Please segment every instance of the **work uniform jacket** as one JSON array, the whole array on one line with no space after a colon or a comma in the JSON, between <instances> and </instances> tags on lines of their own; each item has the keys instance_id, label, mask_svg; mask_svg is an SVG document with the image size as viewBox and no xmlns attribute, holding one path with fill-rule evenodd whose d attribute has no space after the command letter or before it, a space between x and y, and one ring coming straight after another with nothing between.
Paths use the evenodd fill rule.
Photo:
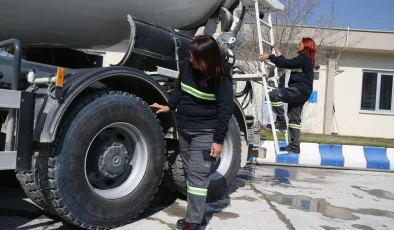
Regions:
<instances>
[{"instance_id":1,"label":"work uniform jacket","mask_svg":"<svg viewBox=\"0 0 394 230\"><path fill-rule=\"evenodd\" d=\"M196 129L214 129L214 133L213 140L215 143L222 144L227 133L229 121L233 113L233 86L231 78L227 77L218 76L207 81L204 81L204 74L190 65L188 61L184 61L184 63L181 67L180 72L180 76L178 80L176 89L172 93L168 103L171 110L176 110L175 114L177 119L177 128Z\"/></svg>"}]
</instances>

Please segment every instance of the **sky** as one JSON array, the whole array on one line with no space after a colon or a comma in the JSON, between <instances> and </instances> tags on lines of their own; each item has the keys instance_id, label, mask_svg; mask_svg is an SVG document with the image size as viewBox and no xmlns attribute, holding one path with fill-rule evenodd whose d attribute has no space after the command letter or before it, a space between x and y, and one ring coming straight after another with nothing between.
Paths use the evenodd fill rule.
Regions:
<instances>
[{"instance_id":1,"label":"sky","mask_svg":"<svg viewBox=\"0 0 394 230\"><path fill-rule=\"evenodd\" d=\"M349 27L353 29L377 30L394 31L394 0L336 0L336 14L338 17L336 22L335 27L345 28ZM316 16L319 15L325 15L329 13L331 8L331 0L321 0L321 4L316 12Z\"/></svg>"}]
</instances>

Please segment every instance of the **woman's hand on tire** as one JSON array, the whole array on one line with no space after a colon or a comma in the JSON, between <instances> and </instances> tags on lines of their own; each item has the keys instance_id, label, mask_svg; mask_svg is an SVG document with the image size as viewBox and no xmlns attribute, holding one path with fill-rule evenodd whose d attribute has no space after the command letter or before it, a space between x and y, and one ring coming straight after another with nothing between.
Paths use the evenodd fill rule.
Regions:
<instances>
[{"instance_id":1,"label":"woman's hand on tire","mask_svg":"<svg viewBox=\"0 0 394 230\"><path fill-rule=\"evenodd\" d=\"M221 144L213 143L212 142L211 149L211 153L210 155L215 158L219 157L221 153L222 149L222 145Z\"/></svg>"},{"instance_id":2,"label":"woman's hand on tire","mask_svg":"<svg viewBox=\"0 0 394 230\"><path fill-rule=\"evenodd\" d=\"M154 109L157 114L162 113L166 113L170 112L170 108L168 106L164 106L156 103L153 104L149 106Z\"/></svg>"}]
</instances>

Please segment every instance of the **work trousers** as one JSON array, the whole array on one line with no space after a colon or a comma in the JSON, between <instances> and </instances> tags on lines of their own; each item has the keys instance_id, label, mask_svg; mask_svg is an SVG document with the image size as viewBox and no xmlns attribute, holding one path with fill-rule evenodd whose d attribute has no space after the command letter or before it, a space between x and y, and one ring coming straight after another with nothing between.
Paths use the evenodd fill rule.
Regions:
<instances>
[{"instance_id":1,"label":"work trousers","mask_svg":"<svg viewBox=\"0 0 394 230\"><path fill-rule=\"evenodd\" d=\"M180 150L183 161L187 179L187 203L186 222L198 224L201 224L205 213L205 208L206 198L210 181L210 177L209 177L213 164L217 159L210 156L211 148L213 141L214 130L188 129L179 128L178 131Z\"/></svg>"},{"instance_id":2,"label":"work trousers","mask_svg":"<svg viewBox=\"0 0 394 230\"><path fill-rule=\"evenodd\" d=\"M288 128L290 136L290 140L289 145L293 145L300 146L300 140L299 140L301 128L301 120L302 110L305 103L309 98L306 94L302 93L301 91L294 87L289 87L287 88L283 88L274 90L269 93L272 108L275 114L277 115L275 123L282 123L286 124L283 107L284 103L288 103L288 117L289 121Z\"/></svg>"}]
</instances>

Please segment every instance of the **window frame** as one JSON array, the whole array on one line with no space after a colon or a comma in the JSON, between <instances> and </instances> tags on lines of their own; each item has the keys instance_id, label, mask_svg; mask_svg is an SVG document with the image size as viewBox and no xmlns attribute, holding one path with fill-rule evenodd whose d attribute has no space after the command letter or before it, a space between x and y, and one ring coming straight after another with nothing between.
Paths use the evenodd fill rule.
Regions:
<instances>
[{"instance_id":1,"label":"window frame","mask_svg":"<svg viewBox=\"0 0 394 230\"><path fill-rule=\"evenodd\" d=\"M375 73L377 74L376 93L375 106L375 110L363 110L362 107L363 84L363 83L361 85L360 106L360 113L373 114L390 115L394 115L394 72L390 71L374 70L364 70L363 69L361 82L362 82L364 77L364 73ZM383 75L391 75L393 79L392 90L391 110L385 110L379 109L380 103L381 80L381 78L382 74Z\"/></svg>"}]
</instances>

